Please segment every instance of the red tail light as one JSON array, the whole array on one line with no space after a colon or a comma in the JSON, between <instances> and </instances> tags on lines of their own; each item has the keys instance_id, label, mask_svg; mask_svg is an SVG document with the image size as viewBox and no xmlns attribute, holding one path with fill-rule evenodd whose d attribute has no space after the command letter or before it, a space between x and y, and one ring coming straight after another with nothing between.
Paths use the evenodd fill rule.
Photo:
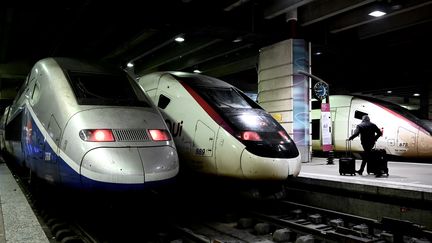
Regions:
<instances>
[{"instance_id":1,"label":"red tail light","mask_svg":"<svg viewBox=\"0 0 432 243\"><path fill-rule=\"evenodd\" d=\"M240 137L242 140L251 141L262 141L262 140L258 133L253 131L244 131L240 133Z\"/></svg>"},{"instance_id":2,"label":"red tail light","mask_svg":"<svg viewBox=\"0 0 432 243\"><path fill-rule=\"evenodd\" d=\"M170 140L170 136L167 130L155 129L150 129L152 130L148 130L152 139L152 140L157 141L166 141Z\"/></svg>"},{"instance_id":3,"label":"red tail light","mask_svg":"<svg viewBox=\"0 0 432 243\"><path fill-rule=\"evenodd\" d=\"M82 140L90 142L111 142L115 141L112 131L109 129L86 129L80 131L79 135Z\"/></svg>"}]
</instances>

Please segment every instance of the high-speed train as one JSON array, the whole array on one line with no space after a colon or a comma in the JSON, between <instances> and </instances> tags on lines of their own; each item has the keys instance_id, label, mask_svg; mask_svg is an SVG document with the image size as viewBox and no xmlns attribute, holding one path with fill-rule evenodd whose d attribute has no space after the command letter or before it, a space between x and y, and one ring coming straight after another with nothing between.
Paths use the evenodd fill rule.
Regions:
<instances>
[{"instance_id":1,"label":"high-speed train","mask_svg":"<svg viewBox=\"0 0 432 243\"><path fill-rule=\"evenodd\" d=\"M47 58L39 61L34 65L12 104L5 111L1 121L1 149L14 157L19 165L29 169L31 175L51 183L77 189L115 191L141 190L174 180L179 170L177 150L171 135L159 111L151 102L140 87L121 70L88 62L66 58Z\"/></svg>"},{"instance_id":2,"label":"high-speed train","mask_svg":"<svg viewBox=\"0 0 432 243\"><path fill-rule=\"evenodd\" d=\"M269 114L237 88L225 82L215 78L199 74L182 72L157 72L142 76L138 80L139 85L144 89L153 101L159 108L174 138L179 154L181 167L200 174L233 179L263 181L261 180L281 181L291 176L297 176L301 170L301 165L299 152L294 142L278 122Z\"/></svg>"},{"instance_id":3,"label":"high-speed train","mask_svg":"<svg viewBox=\"0 0 432 243\"><path fill-rule=\"evenodd\" d=\"M432 126L426 121L420 119L401 106L388 102L374 98L363 96L341 95L331 95L329 103L330 103L332 124L332 131L334 151L345 151L346 144L346 140L354 131L356 127L361 121L362 116L366 114L370 116L371 122L375 123L383 132L383 136L377 140L376 147L386 150L387 154L396 159L407 159L412 158L417 159L428 158L432 158ZM319 105L316 109L312 109L312 132L313 150L317 151L321 150L320 113ZM363 150L359 139L357 138L352 141L352 148L353 152L362 152Z\"/></svg>"}]
</instances>

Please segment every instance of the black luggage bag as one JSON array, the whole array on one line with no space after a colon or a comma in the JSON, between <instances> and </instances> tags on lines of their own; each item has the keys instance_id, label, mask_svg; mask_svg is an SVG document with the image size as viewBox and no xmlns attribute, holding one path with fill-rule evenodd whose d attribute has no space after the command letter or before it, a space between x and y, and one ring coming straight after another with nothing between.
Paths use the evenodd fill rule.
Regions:
<instances>
[{"instance_id":1,"label":"black luggage bag","mask_svg":"<svg viewBox=\"0 0 432 243\"><path fill-rule=\"evenodd\" d=\"M387 157L386 151L383 149L376 149L376 148L371 151L368 162L367 163L367 173L371 175L371 173L376 175L383 174L389 175L388 171L389 173L387 162L388 162Z\"/></svg>"},{"instance_id":2,"label":"black luggage bag","mask_svg":"<svg viewBox=\"0 0 432 243\"><path fill-rule=\"evenodd\" d=\"M340 175L350 174L351 175L355 175L355 159L352 155L351 148L351 141L347 140L346 143L346 148L345 157L341 157L339 160L339 171Z\"/></svg>"}]
</instances>

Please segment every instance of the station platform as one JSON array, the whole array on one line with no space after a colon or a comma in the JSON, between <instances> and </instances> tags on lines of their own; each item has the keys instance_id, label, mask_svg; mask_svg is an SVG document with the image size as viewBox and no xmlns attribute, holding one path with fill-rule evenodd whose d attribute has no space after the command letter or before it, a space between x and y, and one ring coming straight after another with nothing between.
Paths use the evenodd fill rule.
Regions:
<instances>
[{"instance_id":1,"label":"station platform","mask_svg":"<svg viewBox=\"0 0 432 243\"><path fill-rule=\"evenodd\" d=\"M362 175L340 175L338 159L333 159L333 164L329 165L326 158L320 158L314 157L311 162L303 163L299 177L289 179L286 186L288 199L302 203L332 210L379 220L390 218L423 226L430 230L432 230L432 188L432 164L392 161L388 161L389 176L377 177L364 171ZM360 169L361 159L356 159L356 169Z\"/></svg>"},{"instance_id":2,"label":"station platform","mask_svg":"<svg viewBox=\"0 0 432 243\"><path fill-rule=\"evenodd\" d=\"M338 159L334 159L334 164L330 165L327 164L327 159L314 157L311 162L303 163L299 177L291 178L288 183L301 183L312 186L314 185L325 186L332 188L343 189L350 192L365 192L378 195L380 194L389 197L405 198L411 200L422 202L432 205L432 164L422 163L388 162L389 172L389 176L377 178L373 175L369 175L364 172L362 176L339 175ZM50 242L21 189L5 163L0 160L0 243L19 242L30 242L35 243ZM426 221L432 220L432 215L424 215ZM359 168L361 161L357 160L356 168Z\"/></svg>"},{"instance_id":3,"label":"station platform","mask_svg":"<svg viewBox=\"0 0 432 243\"><path fill-rule=\"evenodd\" d=\"M25 196L7 166L4 162L0 162L0 243L5 243L20 242L45 243L50 242L44 232L42 227L34 213Z\"/></svg>"},{"instance_id":4,"label":"station platform","mask_svg":"<svg viewBox=\"0 0 432 243\"><path fill-rule=\"evenodd\" d=\"M338 159L334 159L332 164L329 165L326 158L320 158L314 157L311 162L303 163L299 177L295 180L313 180L321 184L325 181L329 184L334 183L338 184L337 188L344 187L351 189L359 188L355 185L362 185L361 189L366 189L368 185L377 188L375 192L391 193L395 196L406 197L411 197L414 199L423 199L432 201L432 164L423 163L401 162L388 161L389 176L376 177L372 174L367 174L366 168L362 175L339 175L339 168ZM360 169L361 160L356 159L356 169ZM408 196L407 192L410 192Z\"/></svg>"}]
</instances>

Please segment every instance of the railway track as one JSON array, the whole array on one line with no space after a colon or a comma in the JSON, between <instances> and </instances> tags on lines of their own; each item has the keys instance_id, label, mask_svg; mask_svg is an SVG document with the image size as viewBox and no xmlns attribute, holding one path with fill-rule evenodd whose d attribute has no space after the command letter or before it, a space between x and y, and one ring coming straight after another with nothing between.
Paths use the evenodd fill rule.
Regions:
<instances>
[{"instance_id":1,"label":"railway track","mask_svg":"<svg viewBox=\"0 0 432 243\"><path fill-rule=\"evenodd\" d=\"M26 183L28 178L22 176L17 179L52 243L83 242L83 243L138 242L239 242L432 242L432 232L414 223L388 218L377 220L282 200L247 200L221 194L216 195L211 193L204 195L198 193L167 195L150 194L140 197L124 197L120 195L104 198L79 194L64 193L54 188Z\"/></svg>"},{"instance_id":2,"label":"railway track","mask_svg":"<svg viewBox=\"0 0 432 243\"><path fill-rule=\"evenodd\" d=\"M286 201L270 201L254 207L258 210L251 211L247 210L228 222L224 220L204 221L198 223L180 224L176 226L178 231L182 233L186 238L196 240L193 242L432 242L432 232L419 225L406 221L388 218L383 218L381 221L305 205Z\"/></svg>"}]
</instances>

